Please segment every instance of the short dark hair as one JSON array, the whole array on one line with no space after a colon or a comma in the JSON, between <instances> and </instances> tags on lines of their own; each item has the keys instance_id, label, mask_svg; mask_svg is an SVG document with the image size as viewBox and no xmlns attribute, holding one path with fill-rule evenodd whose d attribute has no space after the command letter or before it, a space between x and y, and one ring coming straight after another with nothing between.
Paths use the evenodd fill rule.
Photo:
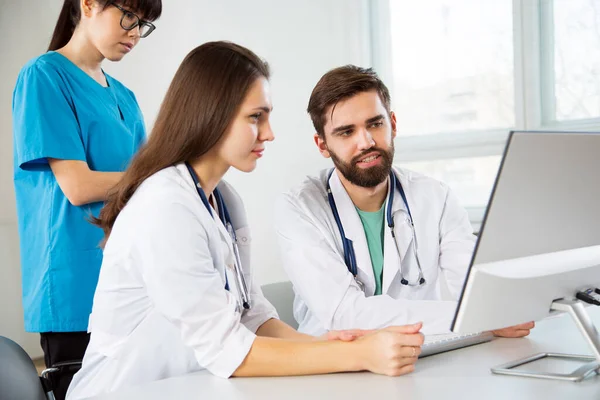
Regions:
<instances>
[{"instance_id":1,"label":"short dark hair","mask_svg":"<svg viewBox=\"0 0 600 400\"><path fill-rule=\"evenodd\" d=\"M307 110L312 120L315 129L318 135L324 137L325 113L331 106L335 107L338 102L351 97L359 93L375 90L378 94L384 106L389 114L391 99L388 89L372 68L362 68L352 65L346 65L329 71L321 78L313 90L309 102Z\"/></svg>"}]
</instances>

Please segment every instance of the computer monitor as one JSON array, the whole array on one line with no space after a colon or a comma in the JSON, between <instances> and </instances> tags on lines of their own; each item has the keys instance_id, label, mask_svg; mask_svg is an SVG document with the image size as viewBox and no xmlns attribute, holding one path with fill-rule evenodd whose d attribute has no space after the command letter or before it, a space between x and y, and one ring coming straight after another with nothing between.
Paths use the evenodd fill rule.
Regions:
<instances>
[{"instance_id":1,"label":"computer monitor","mask_svg":"<svg viewBox=\"0 0 600 400\"><path fill-rule=\"evenodd\" d=\"M591 287L600 288L600 133L546 132L512 131L509 137L476 245L451 328L455 332L462 333L491 330L542 319L558 310L571 311L559 304L559 300L571 301L579 290ZM600 362L600 340L595 331L596 351Z\"/></svg>"}]
</instances>

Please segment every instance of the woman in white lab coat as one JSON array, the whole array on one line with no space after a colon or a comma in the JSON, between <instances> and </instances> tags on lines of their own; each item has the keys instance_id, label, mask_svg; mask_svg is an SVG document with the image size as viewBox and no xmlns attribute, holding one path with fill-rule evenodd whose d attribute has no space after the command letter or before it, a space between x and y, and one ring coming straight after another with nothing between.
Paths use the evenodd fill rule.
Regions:
<instances>
[{"instance_id":1,"label":"woman in white lab coat","mask_svg":"<svg viewBox=\"0 0 600 400\"><path fill-rule=\"evenodd\" d=\"M363 370L397 376L412 371L423 340L419 324L370 332L361 331L331 332L321 339L301 334L279 320L273 307L263 296L250 268L250 233L241 199L232 187L221 179L230 167L247 172L253 171L265 148L265 143L274 139L269 122L271 110L268 66L249 50L228 42L211 42L196 48L185 59L176 74L164 100L148 143L139 153L110 197L96 222L105 231L104 257L89 324L91 339L80 370L75 376L68 392L68 399L78 399L129 386L205 369L220 377L294 375Z\"/></svg>"}]
</instances>

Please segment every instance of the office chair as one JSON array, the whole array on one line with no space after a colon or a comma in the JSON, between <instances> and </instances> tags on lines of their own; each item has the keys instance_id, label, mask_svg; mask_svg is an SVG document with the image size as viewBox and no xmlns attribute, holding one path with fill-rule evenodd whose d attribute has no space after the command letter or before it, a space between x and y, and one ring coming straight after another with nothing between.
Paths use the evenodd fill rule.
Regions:
<instances>
[{"instance_id":1,"label":"office chair","mask_svg":"<svg viewBox=\"0 0 600 400\"><path fill-rule=\"evenodd\" d=\"M51 385L50 375L62 368L78 368L82 365L80 361L76 361L59 363L43 371L41 378L37 373L34 363L24 350L15 342L5 337L0 336L0 400L55 400Z\"/></svg>"},{"instance_id":2,"label":"office chair","mask_svg":"<svg viewBox=\"0 0 600 400\"><path fill-rule=\"evenodd\" d=\"M295 329L298 329L298 324L295 319L293 313L293 304L295 296L291 282L287 281L264 285L261 287L264 295L267 299L276 309L281 320Z\"/></svg>"}]
</instances>

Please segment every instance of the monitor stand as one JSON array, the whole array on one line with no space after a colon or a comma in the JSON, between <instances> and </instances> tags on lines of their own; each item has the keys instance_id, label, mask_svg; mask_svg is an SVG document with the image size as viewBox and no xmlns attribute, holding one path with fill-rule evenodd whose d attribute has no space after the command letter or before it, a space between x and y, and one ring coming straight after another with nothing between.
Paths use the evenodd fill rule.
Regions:
<instances>
[{"instance_id":1,"label":"monitor stand","mask_svg":"<svg viewBox=\"0 0 600 400\"><path fill-rule=\"evenodd\" d=\"M498 374L537 378L572 381L578 382L591 375L600 373L600 336L597 330L581 302L577 300L557 300L552 303L550 310L568 312L574 320L577 326L585 338L592 349L594 356L587 356L567 354L549 353L539 353L526 358L510 362L491 369L493 373ZM587 363L577 369L570 374L550 373L515 369L515 368L547 357L566 360L586 361Z\"/></svg>"}]
</instances>

